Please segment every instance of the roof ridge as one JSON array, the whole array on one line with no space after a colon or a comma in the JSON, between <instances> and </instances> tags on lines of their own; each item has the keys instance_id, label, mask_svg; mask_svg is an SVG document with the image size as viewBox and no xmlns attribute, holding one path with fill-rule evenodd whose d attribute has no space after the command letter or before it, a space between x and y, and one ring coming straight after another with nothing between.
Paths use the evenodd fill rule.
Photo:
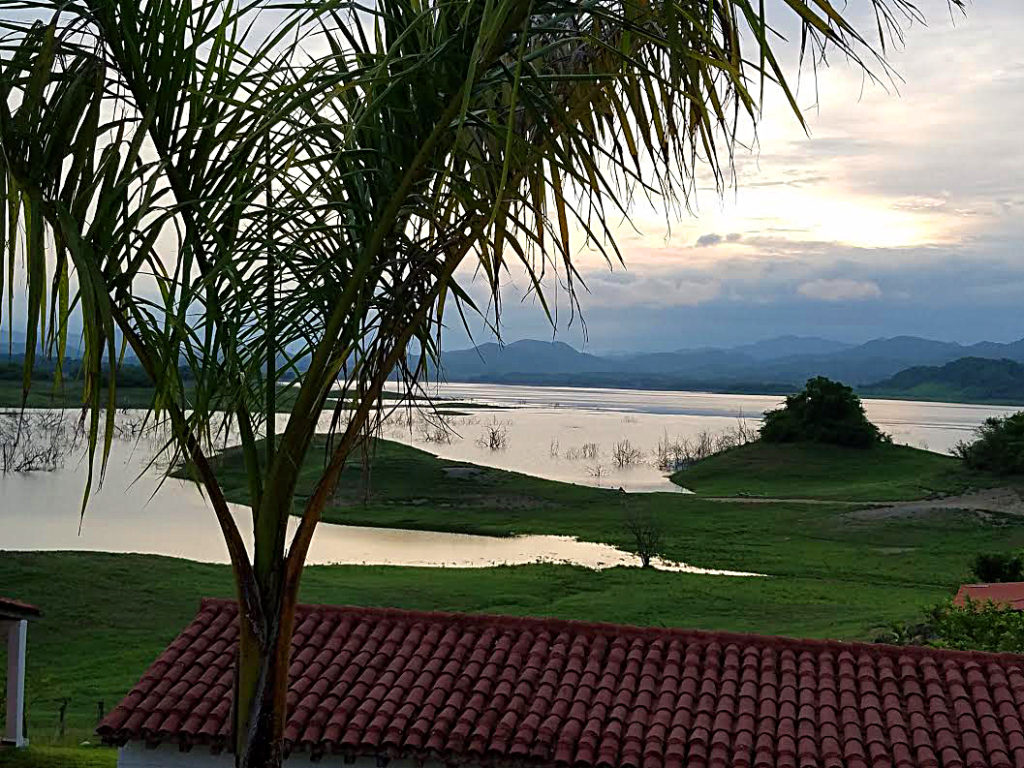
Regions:
<instances>
[{"instance_id":1,"label":"roof ridge","mask_svg":"<svg viewBox=\"0 0 1024 768\"><path fill-rule=\"evenodd\" d=\"M913 658L936 656L941 658L980 661L1011 661L1024 666L1024 655L1005 652L1001 653L920 646L907 646L832 639L805 638L677 627L661 627L586 621L560 618L501 614L449 612L370 606L302 603L296 606L299 611L314 611L359 616L400 618L433 621L456 625L479 624L497 625L511 628L562 629L622 636L625 632L634 637L690 638L727 644L749 644L753 641L776 649L800 651L817 651L826 650L868 653L871 657L907 655ZM225 598L202 598L200 606L220 604L237 608L237 601Z\"/></svg>"},{"instance_id":2,"label":"roof ridge","mask_svg":"<svg viewBox=\"0 0 1024 768\"><path fill-rule=\"evenodd\" d=\"M1024 586L1024 581L1012 581L1010 582L982 582L961 584L961 587L985 587L1002 586L1009 587Z\"/></svg>"}]
</instances>

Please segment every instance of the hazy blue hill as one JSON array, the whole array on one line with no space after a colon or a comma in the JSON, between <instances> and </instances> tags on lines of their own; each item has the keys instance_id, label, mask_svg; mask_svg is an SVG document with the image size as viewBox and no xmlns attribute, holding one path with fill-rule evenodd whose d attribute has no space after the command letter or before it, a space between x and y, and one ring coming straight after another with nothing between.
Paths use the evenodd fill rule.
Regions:
<instances>
[{"instance_id":1,"label":"hazy blue hill","mask_svg":"<svg viewBox=\"0 0 1024 768\"><path fill-rule=\"evenodd\" d=\"M26 348L26 334L17 328L11 331L5 323L0 329L0 361L9 362L16 361L20 364L23 359ZM67 345L66 354L69 361L81 356L83 352L82 347L83 343L81 330L70 326L67 336ZM37 345L37 359L50 356L52 352L48 347L44 338L40 336ZM120 344L120 333L117 338ZM129 355L133 360L135 355Z\"/></svg>"},{"instance_id":2,"label":"hazy blue hill","mask_svg":"<svg viewBox=\"0 0 1024 768\"><path fill-rule=\"evenodd\" d=\"M756 360L748 355L725 349L700 349L673 352L640 354L618 359L620 364L619 368L627 368L633 372L641 372L653 374L668 374L693 378L699 378L705 376L733 376L752 371L756 366Z\"/></svg>"},{"instance_id":3,"label":"hazy blue hill","mask_svg":"<svg viewBox=\"0 0 1024 768\"><path fill-rule=\"evenodd\" d=\"M1007 344L985 342L968 346L910 336L876 339L857 346L815 337L785 336L730 348L691 348L669 352L598 356L580 352L565 343L526 340L503 346L488 343L473 349L444 352L442 374L446 380L548 385L666 389L706 389L716 391L776 393L797 387L812 376L822 375L862 387L886 380L909 368L944 365L964 357L1024 362L1024 339ZM957 394L957 388L938 390L928 399L999 399L1013 391L998 368L981 367L978 380L971 385L972 395ZM994 376L999 388L987 391L984 382L986 376Z\"/></svg>"},{"instance_id":4,"label":"hazy blue hill","mask_svg":"<svg viewBox=\"0 0 1024 768\"><path fill-rule=\"evenodd\" d=\"M483 378L507 376L511 374L531 374L564 373L569 374L615 370L620 365L589 354L580 352L564 342L548 342L532 340L523 340L506 345L488 343L469 349L445 352L442 361L442 375L450 381L473 380Z\"/></svg>"},{"instance_id":5,"label":"hazy blue hill","mask_svg":"<svg viewBox=\"0 0 1024 768\"><path fill-rule=\"evenodd\" d=\"M1024 362L1024 338L1007 344L1003 344L992 342L982 342L966 347L966 350L970 356L986 358L1004 358L1020 362Z\"/></svg>"},{"instance_id":6,"label":"hazy blue hill","mask_svg":"<svg viewBox=\"0 0 1024 768\"><path fill-rule=\"evenodd\" d=\"M921 360L944 360L951 355L962 356L965 349L962 345L952 342L943 342L911 336L897 336L895 337L874 339L850 350L848 354L853 358L897 358Z\"/></svg>"},{"instance_id":7,"label":"hazy blue hill","mask_svg":"<svg viewBox=\"0 0 1024 768\"><path fill-rule=\"evenodd\" d=\"M971 355L981 358L999 359L1006 358L1024 360L1024 340L1007 344L987 342L969 347L955 343L937 341L910 336L871 340L861 345L827 355L799 356L768 362L763 372L771 378L799 382L813 375L823 375L855 385L867 385L892 376L910 367L941 365Z\"/></svg>"},{"instance_id":8,"label":"hazy blue hill","mask_svg":"<svg viewBox=\"0 0 1024 768\"><path fill-rule=\"evenodd\" d=\"M867 396L898 397L912 399L1004 403L1024 403L1024 364L1008 359L990 359L978 357L964 357L941 366L918 366L906 369L889 378L861 388L860 393Z\"/></svg>"},{"instance_id":9,"label":"hazy blue hill","mask_svg":"<svg viewBox=\"0 0 1024 768\"><path fill-rule=\"evenodd\" d=\"M770 360L796 356L811 355L821 355L838 353L851 348L856 345L818 337L811 337L787 335L735 347L731 351L745 355L757 360Z\"/></svg>"}]
</instances>

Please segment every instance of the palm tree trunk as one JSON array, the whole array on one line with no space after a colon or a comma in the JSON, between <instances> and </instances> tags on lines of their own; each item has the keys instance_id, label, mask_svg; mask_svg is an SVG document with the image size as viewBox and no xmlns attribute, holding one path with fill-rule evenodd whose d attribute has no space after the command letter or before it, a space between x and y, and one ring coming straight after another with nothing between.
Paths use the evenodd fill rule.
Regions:
<instances>
[{"instance_id":1,"label":"palm tree trunk","mask_svg":"<svg viewBox=\"0 0 1024 768\"><path fill-rule=\"evenodd\" d=\"M241 608L238 617L240 633L235 690L234 739L236 768L281 768L284 759L283 750L284 727L287 716L287 695L291 640L294 623L294 603L284 600L272 600L278 609L264 611L265 620L247 615Z\"/></svg>"}]
</instances>

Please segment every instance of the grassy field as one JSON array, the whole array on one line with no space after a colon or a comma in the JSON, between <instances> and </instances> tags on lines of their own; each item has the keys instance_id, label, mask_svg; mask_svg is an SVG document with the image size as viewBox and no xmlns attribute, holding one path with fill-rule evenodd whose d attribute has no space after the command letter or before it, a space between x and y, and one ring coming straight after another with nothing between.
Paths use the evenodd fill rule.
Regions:
<instances>
[{"instance_id":1,"label":"grassy field","mask_svg":"<svg viewBox=\"0 0 1024 768\"><path fill-rule=\"evenodd\" d=\"M560 483L440 459L408 446L382 441L376 447L368 495L358 461L348 468L326 519L338 523L507 535L519 533L568 534L629 548L624 518L634 508L655 518L663 532L665 556L697 565L770 574L770 578L726 578L621 568L598 572L565 565L533 565L472 570L317 565L306 570L302 598L312 602L388 605L408 608L555 616L578 619L846 639L871 639L893 621L907 619L946 597L967 578L970 560L978 552L1024 547L1024 519L944 510L922 516L871 516L841 504L719 502L682 494L627 494ZM80 553L20 553L0 552L0 583L5 594L41 605L45 615L29 628L29 733L35 745L73 745L89 739L100 706L112 708L157 654L191 618L201 596L232 594L228 567L151 556ZM829 500L906 498L977 483L948 458L900 447L848 455L785 445L774 459L743 448L688 471L706 473L697 490L718 495L753 492L782 496L815 496ZM110 752L82 749L83 762L67 762L77 753L33 749L35 763L0 753L0 765L109 765ZM236 452L218 459L229 497L244 503L246 491ZM314 449L300 484L300 494L308 492L323 454ZM58 708L68 701L64 734L60 735ZM729 474L747 479L728 484Z\"/></svg>"},{"instance_id":2,"label":"grassy field","mask_svg":"<svg viewBox=\"0 0 1024 768\"><path fill-rule=\"evenodd\" d=\"M969 561L978 552L1024 547L1024 519L946 510L923 516L870 516L844 505L787 503L752 504L719 502L681 494L627 494L564 484L442 460L407 446L384 442L377 446L369 498L365 500L359 465L348 468L328 519L341 523L496 534L531 533L567 534L629 547L623 517L633 507L654 517L663 530L665 556L697 565L769 573L771 578L725 578L620 568L599 572L563 565L534 565L473 570L343 566L309 567L303 583L303 600L319 602L388 605L408 608L557 616L580 619L846 639L871 639L893 621L916 617L923 609L949 596L968 576ZM4 593L41 605L46 615L30 628L29 719L33 742L73 744L89 737L99 706L112 707L148 664L191 617L201 595L231 595L228 568L160 557L75 553L1 553L0 578ZM220 459L230 498L243 502L245 493L235 454ZM873 496L879 483L834 479L855 499ZM922 481L900 483L890 476L887 493L905 496ZM69 700L66 733L60 737L56 711L65 697ZM320 456L314 451L300 488L307 492ZM815 492L839 499L841 491L820 479ZM934 459L915 451L906 455L927 467ZM941 456L935 466L949 467Z\"/></svg>"},{"instance_id":3,"label":"grassy field","mask_svg":"<svg viewBox=\"0 0 1024 768\"><path fill-rule=\"evenodd\" d=\"M66 408L73 409L81 407L83 387L81 381L69 380L57 389L52 381L35 380L32 385L27 403L28 408ZM154 390L147 386L122 386L117 387L117 402L119 408L147 408L151 406ZM20 381L0 380L0 408L17 408L22 406L22 385ZM282 413L288 413L295 396L294 391L281 386L279 393L278 411ZM105 389L101 394L101 402L105 403L107 396Z\"/></svg>"},{"instance_id":4,"label":"grassy field","mask_svg":"<svg viewBox=\"0 0 1024 768\"><path fill-rule=\"evenodd\" d=\"M82 401L82 385L77 382L69 382L59 389L55 389L54 383L46 381L34 381L30 391L27 406L31 408L79 408ZM129 408L144 408L149 406L152 401L153 390L147 387L119 387L117 391L118 407ZM22 387L21 382L0 379L0 408L19 408L22 404Z\"/></svg>"},{"instance_id":5,"label":"grassy field","mask_svg":"<svg viewBox=\"0 0 1024 768\"><path fill-rule=\"evenodd\" d=\"M713 456L673 475L672 481L702 496L722 497L747 495L767 497L856 501L903 501L961 492L970 488L994 485L998 480L966 469L953 457L901 445L883 444L867 449L848 448L818 444L771 444L755 442Z\"/></svg>"},{"instance_id":6,"label":"grassy field","mask_svg":"<svg viewBox=\"0 0 1024 768\"><path fill-rule=\"evenodd\" d=\"M117 750L106 748L58 747L32 745L26 749L18 749L0 748L0 766L7 768L115 768L117 763Z\"/></svg>"},{"instance_id":7,"label":"grassy field","mask_svg":"<svg viewBox=\"0 0 1024 768\"><path fill-rule=\"evenodd\" d=\"M680 626L808 636L870 637L875 628L947 595L953 583L916 583L894 578L821 578L808 574L762 579L709 577L621 568L598 573L571 566L532 565L475 570L334 566L309 567L303 583L303 600L314 602L385 605L419 609L555 616L651 625ZM0 558L0 580L6 592L41 606L45 615L29 629L28 716L30 738L37 744L77 744L92 737L100 701L106 710L115 705L159 652L193 616L201 595L231 596L229 568L159 557L84 553L4 553ZM64 735L60 735L58 710L64 698L69 700Z\"/></svg>"},{"instance_id":8,"label":"grassy field","mask_svg":"<svg viewBox=\"0 0 1024 768\"><path fill-rule=\"evenodd\" d=\"M1007 405L1011 406L1024 404L1019 395L1006 397L973 397L960 387L940 382L929 382L912 387L901 389L887 389L883 387L870 387L858 388L859 393L863 398L935 402L990 405Z\"/></svg>"}]
</instances>

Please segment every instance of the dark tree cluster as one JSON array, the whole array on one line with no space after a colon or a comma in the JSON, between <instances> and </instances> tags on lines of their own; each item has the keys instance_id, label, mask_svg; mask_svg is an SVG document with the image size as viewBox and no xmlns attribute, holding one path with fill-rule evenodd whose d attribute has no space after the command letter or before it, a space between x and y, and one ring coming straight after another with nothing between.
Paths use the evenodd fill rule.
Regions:
<instances>
[{"instance_id":1,"label":"dark tree cluster","mask_svg":"<svg viewBox=\"0 0 1024 768\"><path fill-rule=\"evenodd\" d=\"M1024 558L1019 552L993 552L991 553L979 553L975 558L972 564L972 575L978 581L984 583L998 583L1024 581Z\"/></svg>"},{"instance_id":2,"label":"dark tree cluster","mask_svg":"<svg viewBox=\"0 0 1024 768\"><path fill-rule=\"evenodd\" d=\"M767 442L819 442L851 447L866 448L889 439L867 419L861 400L850 387L820 376L808 380L802 392L788 396L782 408L766 412L760 430L761 438Z\"/></svg>"},{"instance_id":3,"label":"dark tree cluster","mask_svg":"<svg viewBox=\"0 0 1024 768\"><path fill-rule=\"evenodd\" d=\"M962 441L955 446L954 453L963 460L968 467L1000 475L1024 474L1024 410L1005 417L989 417L976 431L976 438L974 442L968 443Z\"/></svg>"},{"instance_id":4,"label":"dark tree cluster","mask_svg":"<svg viewBox=\"0 0 1024 768\"><path fill-rule=\"evenodd\" d=\"M965 605L960 606L948 601L935 606L926 612L920 621L897 623L875 638L877 642L898 645L929 646L950 649L1019 654L1024 652L1024 613L1007 606L989 601L985 603L967 600Z\"/></svg>"}]
</instances>

